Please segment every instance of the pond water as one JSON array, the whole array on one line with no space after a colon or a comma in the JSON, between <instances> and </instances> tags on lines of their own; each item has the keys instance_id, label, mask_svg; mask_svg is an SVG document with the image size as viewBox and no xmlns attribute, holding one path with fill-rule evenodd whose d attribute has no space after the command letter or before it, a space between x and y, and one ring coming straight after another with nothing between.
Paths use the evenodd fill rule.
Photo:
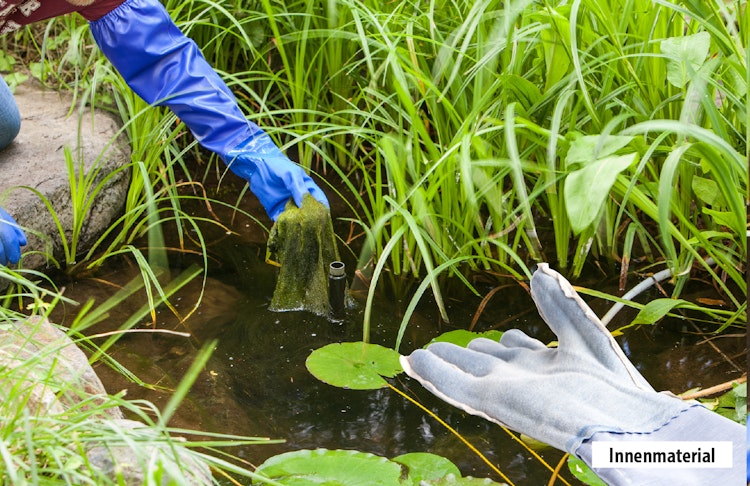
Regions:
<instances>
[{"instance_id":1,"label":"pond water","mask_svg":"<svg viewBox=\"0 0 750 486\"><path fill-rule=\"evenodd\" d=\"M255 466L276 453L305 448L355 449L390 457L409 452L427 451L441 455L456 463L465 475L501 480L461 442L431 418L390 390L354 391L335 388L318 381L304 368L309 352L330 343L362 340L362 305L349 310L345 320L339 324L304 312L274 313L267 309L274 289L276 269L262 261L263 247L227 238L213 254L223 255L222 264L211 269L201 307L181 325L167 308L159 308L156 327L192 332L192 338L156 333L139 333L123 337L113 349L111 355L155 390L135 385L101 363L96 368L110 393L127 388L128 398L145 398L161 406L169 399L170 391L185 373L200 346L214 338L218 340L210 363L195 384L187 401L182 406L170 425L207 431L284 439L284 444L243 447L231 452ZM706 387L740 376L737 363L744 364L744 337L718 339L721 354L706 344L695 345L699 338L682 322L667 322L655 328L632 329L618 339L635 364L656 389L669 389L678 393L696 386ZM391 382L411 394L455 428L517 484L547 484L551 474L496 425L464 413L435 398L403 374ZM517 284L495 295L478 321L476 330L519 328L545 342L555 339L536 313L529 295ZM451 325L441 324L433 306L425 305L410 322L400 352L405 355L446 330L468 327L480 301L457 296L448 298ZM136 276L134 272L120 268L95 280L86 279L67 285L65 295L79 301L104 298L113 291L101 281L120 286ZM371 342L393 347L400 319L400 304L381 297L374 306ZM89 332L105 331L124 321L144 301L140 295L121 304L109 320ZM186 313L199 296L200 281L191 282L173 299L178 311ZM554 467L562 456L561 452L548 449L540 454ZM54 318L64 324L76 311L63 305ZM606 303L592 302L595 311L602 316ZM617 318L623 324L633 317L624 313ZM573 484L578 484L565 469L563 476ZM154 327L151 321L142 323L144 330ZM735 356L735 364L725 358Z\"/></svg>"}]
</instances>

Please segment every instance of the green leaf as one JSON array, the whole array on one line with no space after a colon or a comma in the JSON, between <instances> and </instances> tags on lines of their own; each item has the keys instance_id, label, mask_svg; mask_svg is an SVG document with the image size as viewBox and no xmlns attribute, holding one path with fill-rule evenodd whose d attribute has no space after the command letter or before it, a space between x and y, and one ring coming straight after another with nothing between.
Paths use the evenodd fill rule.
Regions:
<instances>
[{"instance_id":1,"label":"green leaf","mask_svg":"<svg viewBox=\"0 0 750 486\"><path fill-rule=\"evenodd\" d=\"M642 324L653 324L664 317L668 313L675 308L691 304L683 299L677 299L663 298L651 301L643 307L633 321L631 325Z\"/></svg>"},{"instance_id":2,"label":"green leaf","mask_svg":"<svg viewBox=\"0 0 750 486\"><path fill-rule=\"evenodd\" d=\"M733 223L736 216L735 214L729 211L719 211L708 208L702 208L702 213L709 215L713 219L714 223L720 226L731 228Z\"/></svg>"},{"instance_id":3,"label":"green leaf","mask_svg":"<svg viewBox=\"0 0 750 486\"><path fill-rule=\"evenodd\" d=\"M493 330L482 332L481 333L470 331L463 329L458 329L444 333L431 340L425 347L426 347L435 342L449 342L460 346L465 347L473 340L477 338L482 337L494 340L499 341L503 333L501 331Z\"/></svg>"},{"instance_id":4,"label":"green leaf","mask_svg":"<svg viewBox=\"0 0 750 486\"><path fill-rule=\"evenodd\" d=\"M579 234L595 222L616 179L617 175L629 167L636 159L636 152L620 156L610 156L592 163L568 175L564 184L564 195L567 214L574 234Z\"/></svg>"},{"instance_id":5,"label":"green leaf","mask_svg":"<svg viewBox=\"0 0 750 486\"><path fill-rule=\"evenodd\" d=\"M739 384L734 384L732 389L717 398L706 400L701 400L708 408L721 415L741 424L745 425L747 417L747 382Z\"/></svg>"},{"instance_id":6,"label":"green leaf","mask_svg":"<svg viewBox=\"0 0 750 486\"><path fill-rule=\"evenodd\" d=\"M575 138L571 143L566 155L565 160L566 167L576 164L580 164L587 165L597 160L613 155L618 151L628 145L634 138L633 136L595 135L587 135Z\"/></svg>"},{"instance_id":7,"label":"green leaf","mask_svg":"<svg viewBox=\"0 0 750 486\"><path fill-rule=\"evenodd\" d=\"M718 184L713 180L697 176L693 176L691 184L691 187L697 198L706 204L716 207L725 207L726 203L721 193Z\"/></svg>"},{"instance_id":8,"label":"green leaf","mask_svg":"<svg viewBox=\"0 0 750 486\"><path fill-rule=\"evenodd\" d=\"M318 449L314 450L298 450L274 456L265 461L256 471L284 485L295 486L321 485L332 486L355 486L384 485L391 486L400 484L401 466L382 457L367 453L349 450L339 450Z\"/></svg>"},{"instance_id":9,"label":"green leaf","mask_svg":"<svg viewBox=\"0 0 750 486\"><path fill-rule=\"evenodd\" d=\"M307 368L315 377L324 382L337 387L361 390L370 390L384 387L388 384L383 377L391 377L403 371L399 361L399 354L393 350L379 345L361 342L352 342L348 343L333 343L313 351L306 361Z\"/></svg>"},{"instance_id":10,"label":"green leaf","mask_svg":"<svg viewBox=\"0 0 750 486\"><path fill-rule=\"evenodd\" d=\"M416 486L419 486L424 481L431 481L440 479L450 475L460 477L461 473L457 466L444 457L429 453L408 453L390 459L406 467L408 472L408 476L407 480Z\"/></svg>"},{"instance_id":11,"label":"green leaf","mask_svg":"<svg viewBox=\"0 0 750 486\"><path fill-rule=\"evenodd\" d=\"M570 455L567 461L568 467L570 471L577 479L590 486L607 486L605 482L600 479L583 461L574 456Z\"/></svg>"},{"instance_id":12,"label":"green leaf","mask_svg":"<svg viewBox=\"0 0 750 486\"><path fill-rule=\"evenodd\" d=\"M660 45L661 52L668 58L667 69L667 79L674 86L680 88L685 87L690 80L705 62L709 52L711 38L709 32L701 32L696 34L685 36L668 38L662 41Z\"/></svg>"}]
</instances>

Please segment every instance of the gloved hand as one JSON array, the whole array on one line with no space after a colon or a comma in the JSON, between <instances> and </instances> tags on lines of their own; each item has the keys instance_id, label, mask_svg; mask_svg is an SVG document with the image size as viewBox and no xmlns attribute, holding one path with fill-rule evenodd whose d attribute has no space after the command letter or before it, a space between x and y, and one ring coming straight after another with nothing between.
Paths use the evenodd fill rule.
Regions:
<instances>
[{"instance_id":1,"label":"gloved hand","mask_svg":"<svg viewBox=\"0 0 750 486\"><path fill-rule=\"evenodd\" d=\"M318 201L329 207L326 197L302 168L285 157L261 129L246 119L230 90L202 55L196 44L182 33L158 0L128 0L102 17L90 23L91 31L98 45L132 89L148 103L167 106L185 123L202 146L218 154L233 171L250 182L251 189L259 199L274 222L290 197L300 206L304 192L308 192Z\"/></svg>"},{"instance_id":2,"label":"gloved hand","mask_svg":"<svg viewBox=\"0 0 750 486\"><path fill-rule=\"evenodd\" d=\"M15 220L2 208L0 208L0 265L6 265L9 263L15 264L20 260L21 252L20 247L26 245L27 241L24 233Z\"/></svg>"},{"instance_id":3,"label":"gloved hand","mask_svg":"<svg viewBox=\"0 0 750 486\"><path fill-rule=\"evenodd\" d=\"M302 207L303 197L308 193L328 208L328 202L324 193L301 167L288 159L277 147L267 134L258 129L255 135L243 142L227 154L226 161L230 169L250 183L250 188L259 200L272 220L276 221L285 208L287 202L292 198L297 207Z\"/></svg>"},{"instance_id":4,"label":"gloved hand","mask_svg":"<svg viewBox=\"0 0 750 486\"><path fill-rule=\"evenodd\" d=\"M449 343L436 343L423 350L416 350L408 357L402 357L401 362L406 373L443 400L470 413L500 424L574 455L582 442L598 432L652 432L689 408L700 405L655 391L629 361L605 327L565 279L546 265L540 263L531 280L531 295L542 317L558 337L558 348L551 348L517 330L510 330L504 333L499 343L488 339L474 339L466 349Z\"/></svg>"}]
</instances>

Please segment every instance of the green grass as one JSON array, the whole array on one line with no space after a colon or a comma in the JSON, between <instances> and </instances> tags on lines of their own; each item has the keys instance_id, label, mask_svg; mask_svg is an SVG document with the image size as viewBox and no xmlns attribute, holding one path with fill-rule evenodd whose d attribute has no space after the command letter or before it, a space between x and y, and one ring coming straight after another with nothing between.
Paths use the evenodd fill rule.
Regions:
<instances>
[{"instance_id":1,"label":"green grass","mask_svg":"<svg viewBox=\"0 0 750 486\"><path fill-rule=\"evenodd\" d=\"M290 2L263 1L248 7L234 1L167 2L177 22L200 44L209 60L224 75L246 113L304 166L346 186L360 239L353 242L363 274L372 277L371 293L381 288L408 297L425 278L445 320L443 293L459 285L472 291L468 277L479 272L528 278L528 264L545 259L575 280L591 263L625 282L629 272L668 268L675 274L674 298L680 296L693 267L713 281L740 320L745 314L746 217L748 140L748 21L745 1L675 2L579 0L571 1L396 2L385 5L368 1ZM42 53L46 76L85 99L115 110L126 121L125 130L134 143L133 180L125 213L107 238L83 259L95 265L145 234L166 224L176 229L182 250L186 232L200 224L182 212L179 180L187 153L202 158L171 113L143 105L92 48L82 21L69 18L48 23L43 38L17 33L11 42ZM226 171L214 156L204 175L190 174L186 184L198 186L211 169ZM80 212L85 217L86 200L97 188L81 192ZM161 247L157 231L151 232L150 253ZM74 260L75 241L71 241L66 259Z\"/></svg>"}]
</instances>

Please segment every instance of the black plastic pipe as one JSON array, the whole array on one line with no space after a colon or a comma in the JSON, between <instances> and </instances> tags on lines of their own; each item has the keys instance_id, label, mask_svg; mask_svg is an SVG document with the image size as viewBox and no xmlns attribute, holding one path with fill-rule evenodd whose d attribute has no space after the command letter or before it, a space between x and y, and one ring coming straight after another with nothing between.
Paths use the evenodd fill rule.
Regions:
<instances>
[{"instance_id":1,"label":"black plastic pipe","mask_svg":"<svg viewBox=\"0 0 750 486\"><path fill-rule=\"evenodd\" d=\"M346 279L345 264L340 261L333 261L329 266L328 292L329 298L329 307L330 317L335 320L343 320L345 316L346 288Z\"/></svg>"}]
</instances>

